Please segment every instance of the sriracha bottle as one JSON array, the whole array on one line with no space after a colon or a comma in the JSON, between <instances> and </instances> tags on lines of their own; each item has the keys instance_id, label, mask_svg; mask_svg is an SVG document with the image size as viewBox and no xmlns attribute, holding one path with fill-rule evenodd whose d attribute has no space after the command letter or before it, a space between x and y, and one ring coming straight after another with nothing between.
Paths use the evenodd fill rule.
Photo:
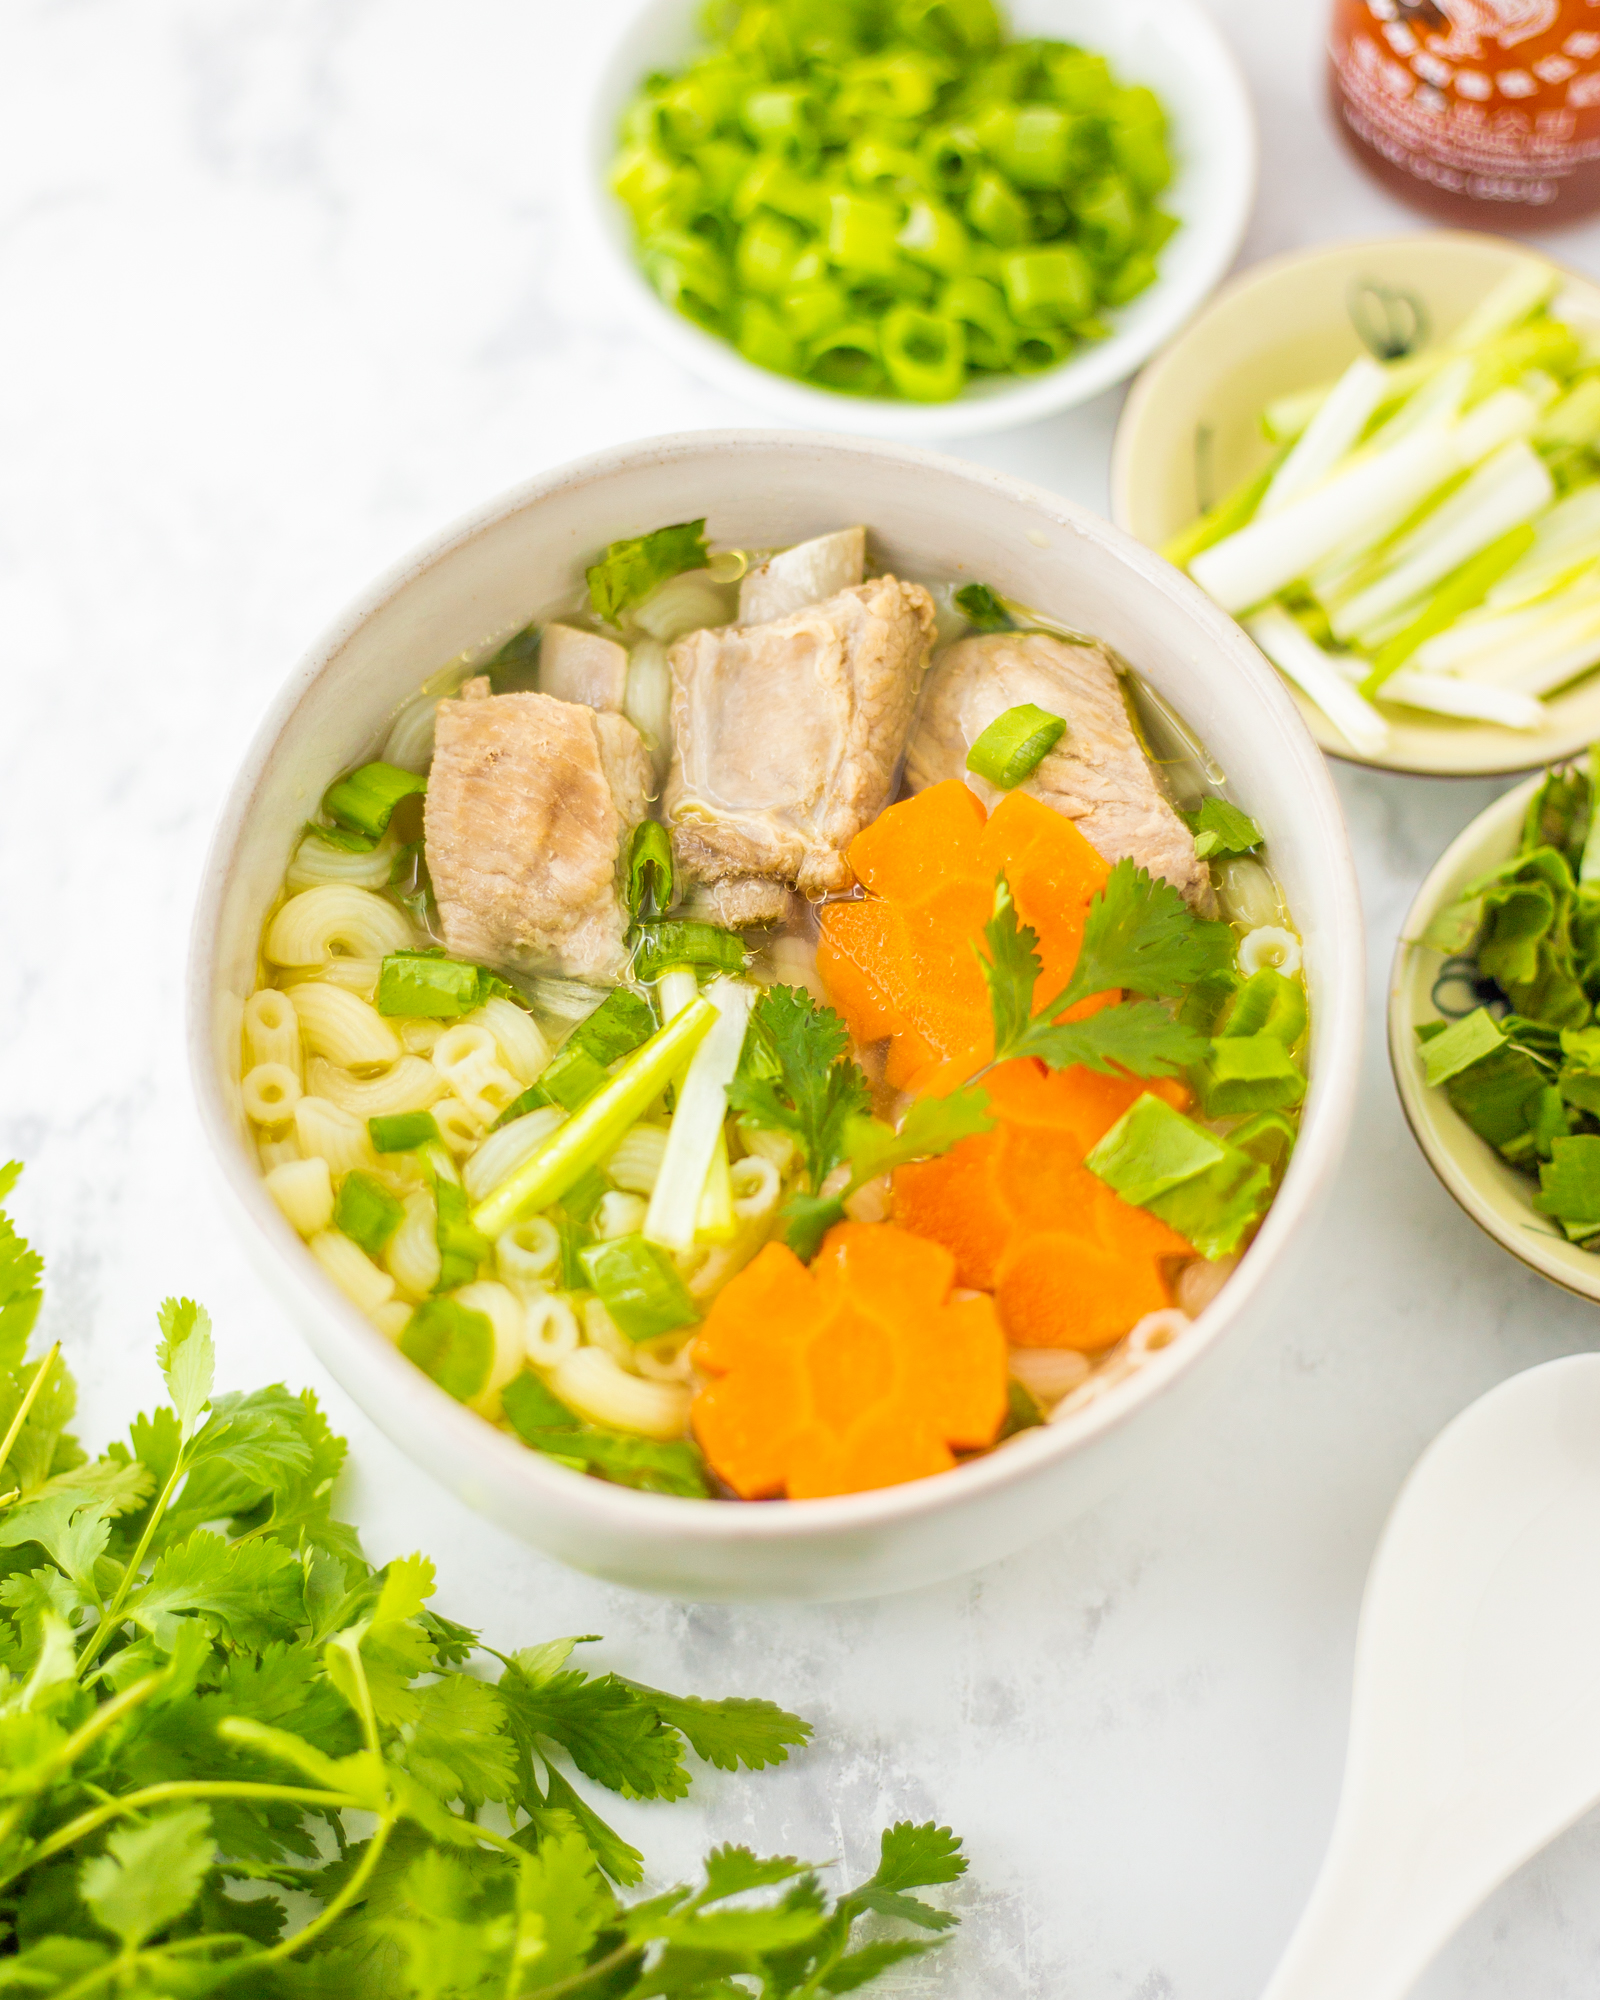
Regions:
<instances>
[{"instance_id":1,"label":"sriracha bottle","mask_svg":"<svg viewBox=\"0 0 1600 2000\"><path fill-rule=\"evenodd\" d=\"M1339 131L1364 165L1395 194L1432 214L1466 226L1523 230L1567 222L1600 208L1600 0L1334 0L1329 51L1331 92Z\"/></svg>"}]
</instances>

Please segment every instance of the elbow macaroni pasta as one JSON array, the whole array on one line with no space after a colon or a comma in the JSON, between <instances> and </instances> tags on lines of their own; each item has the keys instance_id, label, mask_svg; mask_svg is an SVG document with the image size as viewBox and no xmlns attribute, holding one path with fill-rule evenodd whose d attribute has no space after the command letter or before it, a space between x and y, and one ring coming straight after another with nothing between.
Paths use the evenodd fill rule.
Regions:
<instances>
[{"instance_id":1,"label":"elbow macaroni pasta","mask_svg":"<svg viewBox=\"0 0 1600 2000\"><path fill-rule=\"evenodd\" d=\"M441 1269L441 1256L437 1240L437 1210L433 1195L424 1188L406 1195L404 1216L390 1240L385 1253L386 1265L401 1293L411 1299L419 1301L430 1294L438 1282Z\"/></svg>"},{"instance_id":2,"label":"elbow macaroni pasta","mask_svg":"<svg viewBox=\"0 0 1600 2000\"><path fill-rule=\"evenodd\" d=\"M568 1354L549 1371L550 1386L557 1397L578 1414L593 1423L664 1440L683 1436L687 1422L691 1392L683 1385L648 1381L625 1372L607 1352L595 1346L584 1346Z\"/></svg>"},{"instance_id":3,"label":"elbow macaroni pasta","mask_svg":"<svg viewBox=\"0 0 1600 2000\"><path fill-rule=\"evenodd\" d=\"M482 1026L493 1036L503 1065L523 1087L532 1085L551 1059L549 1046L537 1023L527 1011L501 996L493 996L473 1015L467 1017L468 1023Z\"/></svg>"},{"instance_id":4,"label":"elbow macaroni pasta","mask_svg":"<svg viewBox=\"0 0 1600 2000\"><path fill-rule=\"evenodd\" d=\"M501 1389L524 1368L527 1356L524 1333L524 1312L520 1300L505 1286L493 1280L480 1280L463 1287L452 1295L462 1307L485 1315L493 1332L493 1351L488 1375L480 1391L468 1401L470 1406L491 1417L499 1414Z\"/></svg>"},{"instance_id":5,"label":"elbow macaroni pasta","mask_svg":"<svg viewBox=\"0 0 1600 2000\"><path fill-rule=\"evenodd\" d=\"M551 1368L579 1347L581 1338L576 1316L569 1302L548 1292L523 1292L519 1293L524 1305L524 1337L529 1363L541 1369Z\"/></svg>"},{"instance_id":6,"label":"elbow macaroni pasta","mask_svg":"<svg viewBox=\"0 0 1600 2000\"><path fill-rule=\"evenodd\" d=\"M485 1138L467 1160L462 1171L463 1182L473 1202L478 1202L543 1145L565 1121L566 1115L559 1107L546 1106L527 1113Z\"/></svg>"},{"instance_id":7,"label":"elbow macaroni pasta","mask_svg":"<svg viewBox=\"0 0 1600 2000\"><path fill-rule=\"evenodd\" d=\"M379 1269L352 1240L334 1229L326 1229L310 1237L309 1247L324 1271L362 1313L369 1316L393 1299L395 1284L389 1273Z\"/></svg>"},{"instance_id":8,"label":"elbow macaroni pasta","mask_svg":"<svg viewBox=\"0 0 1600 2000\"><path fill-rule=\"evenodd\" d=\"M327 884L377 890L388 884L399 844L388 834L371 851L360 853L347 851L309 831L297 848L285 878L285 886L293 892Z\"/></svg>"},{"instance_id":9,"label":"elbow macaroni pasta","mask_svg":"<svg viewBox=\"0 0 1600 2000\"><path fill-rule=\"evenodd\" d=\"M330 1227L333 1218L335 1199L328 1163L318 1156L293 1160L274 1167L266 1176L266 1185L284 1216L302 1237L309 1238Z\"/></svg>"},{"instance_id":10,"label":"elbow macaroni pasta","mask_svg":"<svg viewBox=\"0 0 1600 2000\"><path fill-rule=\"evenodd\" d=\"M666 1128L642 1122L632 1128L606 1163L606 1173L622 1190L647 1197L654 1190L665 1154L668 1135Z\"/></svg>"},{"instance_id":11,"label":"elbow macaroni pasta","mask_svg":"<svg viewBox=\"0 0 1600 2000\"><path fill-rule=\"evenodd\" d=\"M498 1062L499 1047L488 1027L463 1020L446 1029L434 1044L430 1060L441 1079L483 1126L488 1126L520 1093L519 1081Z\"/></svg>"},{"instance_id":12,"label":"elbow macaroni pasta","mask_svg":"<svg viewBox=\"0 0 1600 2000\"><path fill-rule=\"evenodd\" d=\"M294 1070L284 1063L259 1063L246 1074L241 1082L241 1097L246 1115L252 1123L269 1128L282 1127L293 1117L295 1105L302 1095L301 1083Z\"/></svg>"},{"instance_id":13,"label":"elbow macaroni pasta","mask_svg":"<svg viewBox=\"0 0 1600 2000\"><path fill-rule=\"evenodd\" d=\"M392 1025L367 1001L338 984L317 980L295 986L290 995L307 1051L349 1070L376 1070L396 1062L404 1052Z\"/></svg>"},{"instance_id":14,"label":"elbow macaroni pasta","mask_svg":"<svg viewBox=\"0 0 1600 2000\"><path fill-rule=\"evenodd\" d=\"M269 987L260 989L245 1003L243 1014L244 1039L248 1065L279 1064L292 1068L298 1080L303 1078L303 1052L298 1018L292 1003L284 993Z\"/></svg>"},{"instance_id":15,"label":"elbow macaroni pasta","mask_svg":"<svg viewBox=\"0 0 1600 2000\"><path fill-rule=\"evenodd\" d=\"M325 1097L309 1096L300 1099L294 1109L295 1132L303 1156L322 1158L336 1177L357 1169L371 1170L377 1164L365 1123Z\"/></svg>"},{"instance_id":16,"label":"elbow macaroni pasta","mask_svg":"<svg viewBox=\"0 0 1600 2000\"><path fill-rule=\"evenodd\" d=\"M397 906L369 890L337 884L326 884L297 893L281 906L268 927L263 953L271 964L282 966L307 966L325 963L336 955L379 960L390 953L411 948L415 941L411 923Z\"/></svg>"},{"instance_id":17,"label":"elbow macaroni pasta","mask_svg":"<svg viewBox=\"0 0 1600 2000\"><path fill-rule=\"evenodd\" d=\"M560 1272L561 1238L555 1226L546 1217L533 1217L512 1225L496 1239L495 1261L502 1279L524 1296L543 1287Z\"/></svg>"},{"instance_id":18,"label":"elbow macaroni pasta","mask_svg":"<svg viewBox=\"0 0 1600 2000\"><path fill-rule=\"evenodd\" d=\"M445 1091L444 1081L432 1064L419 1057L404 1054L385 1074L364 1078L315 1056L308 1063L308 1088L314 1094L325 1097L363 1121L371 1117L430 1109Z\"/></svg>"}]
</instances>

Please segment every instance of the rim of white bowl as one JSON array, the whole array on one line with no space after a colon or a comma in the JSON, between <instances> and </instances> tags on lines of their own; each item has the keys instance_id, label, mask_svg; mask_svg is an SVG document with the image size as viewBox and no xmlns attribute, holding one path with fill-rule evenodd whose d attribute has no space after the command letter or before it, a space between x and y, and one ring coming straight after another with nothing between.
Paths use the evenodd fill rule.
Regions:
<instances>
[{"instance_id":1,"label":"rim of white bowl","mask_svg":"<svg viewBox=\"0 0 1600 2000\"><path fill-rule=\"evenodd\" d=\"M1325 762L1275 672L1227 615L1189 579L1107 520L1030 482L931 450L840 434L744 428L672 434L615 446L540 474L459 518L391 566L329 625L292 670L252 737L211 836L190 938L186 1030L190 1071L201 1123L227 1190L325 1342L307 1342L364 1411L364 1390L341 1370L341 1357L357 1353L465 1457L488 1462L536 1503L542 1495L603 1528L665 1543L730 1544L842 1539L862 1529L943 1512L1011 1483L1135 1419L1146 1403L1196 1365L1254 1300L1338 1166L1354 1111L1364 1023L1364 930L1356 875L1343 814ZM998 1449L937 1475L862 1494L769 1503L706 1503L619 1487L554 1464L458 1403L403 1356L338 1292L282 1217L229 1119L213 1058L214 939L223 895L264 769L293 714L351 635L418 574L504 517L575 486L625 472L643 456L659 462L716 454L778 455L820 449L885 458L1004 494L1058 527L1105 545L1143 586L1174 600L1229 656L1258 701L1302 748L1306 809L1332 864L1335 888L1327 918L1329 1029L1308 1091L1299 1139L1274 1203L1240 1267L1187 1334L1070 1420L1019 1433Z\"/></svg>"},{"instance_id":2,"label":"rim of white bowl","mask_svg":"<svg viewBox=\"0 0 1600 2000\"><path fill-rule=\"evenodd\" d=\"M903 442L944 441L1006 429L1070 408L1130 377L1198 312L1234 264L1253 209L1259 174L1259 136L1252 96L1240 64L1216 23L1197 0L1118 0L1122 7L1144 6L1159 19L1163 39L1182 41L1197 84L1192 101L1204 123L1209 163L1222 184L1212 191L1204 214L1183 222L1196 248L1192 267L1158 277L1142 296L1120 311L1125 320L1111 336L1042 374L967 390L951 402L924 404L831 391L760 368L731 345L665 305L645 279L632 252L622 208L604 184L604 167L614 153L617 114L639 79L629 52L643 17L664 8L664 0L637 0L596 59L585 80L588 110L571 185L572 202L588 240L598 247L614 285L652 337L686 367L712 384L776 415L826 430L842 427ZM690 12L693 0L665 0Z\"/></svg>"}]
</instances>

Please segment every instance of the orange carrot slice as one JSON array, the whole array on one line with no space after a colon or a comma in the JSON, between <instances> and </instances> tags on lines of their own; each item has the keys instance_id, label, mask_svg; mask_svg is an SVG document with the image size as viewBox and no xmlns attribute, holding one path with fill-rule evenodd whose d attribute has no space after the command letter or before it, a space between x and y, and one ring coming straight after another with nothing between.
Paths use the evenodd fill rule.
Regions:
<instances>
[{"instance_id":1,"label":"orange carrot slice","mask_svg":"<svg viewBox=\"0 0 1600 2000\"><path fill-rule=\"evenodd\" d=\"M890 1225L843 1223L833 1227L809 1269L781 1243L772 1242L718 1294L695 1345L695 1363L712 1380L693 1399L694 1432L712 1468L742 1498L804 1498L877 1489L951 1468L955 1452L991 1445L1007 1408L1006 1346L990 1299L949 1300L957 1263L949 1250Z\"/></svg>"}]
</instances>

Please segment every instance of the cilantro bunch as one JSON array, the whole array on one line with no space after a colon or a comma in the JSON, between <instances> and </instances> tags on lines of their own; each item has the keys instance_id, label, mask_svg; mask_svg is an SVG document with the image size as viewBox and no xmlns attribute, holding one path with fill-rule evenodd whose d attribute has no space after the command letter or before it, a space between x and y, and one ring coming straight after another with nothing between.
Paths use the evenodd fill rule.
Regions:
<instances>
[{"instance_id":1,"label":"cilantro bunch","mask_svg":"<svg viewBox=\"0 0 1600 2000\"><path fill-rule=\"evenodd\" d=\"M1540 1180L1532 1205L1573 1241L1600 1250L1600 835L1600 814L1596 813L1596 750L1587 763L1549 771L1530 802L1514 855L1467 885L1458 899L1437 915L1420 941L1448 954L1433 994L1455 1018L1425 1024L1418 1029L1426 1081L1445 1090L1458 1115L1511 1165ZM1466 1010L1451 1004L1460 997L1476 1003Z\"/></svg>"},{"instance_id":2,"label":"cilantro bunch","mask_svg":"<svg viewBox=\"0 0 1600 2000\"><path fill-rule=\"evenodd\" d=\"M572 1665L575 1637L503 1655L431 1608L434 1566L418 1554L375 1570L330 1505L345 1451L309 1393L213 1394L210 1324L191 1301L163 1305L158 1356L170 1399L92 1462L67 1434L75 1393L55 1350L32 1365L23 1359L40 1300L40 1261L0 1215L0 1994L83 2000L102 1994L316 1996L318 2000L718 2000L845 1993L931 1945L956 1920L909 1892L957 1879L967 1866L947 1828L901 1824L883 1835L880 1864L868 1882L830 1902L811 1864L728 1846L712 1850L700 1882L628 1903L616 1891L640 1881L643 1860L599 1815L569 1771L630 1798L674 1800L689 1790L686 1752L727 1771L779 1763L811 1734L808 1725L765 1700L687 1698ZM875 1914L932 1934L856 1940L857 1924Z\"/></svg>"}]
</instances>

